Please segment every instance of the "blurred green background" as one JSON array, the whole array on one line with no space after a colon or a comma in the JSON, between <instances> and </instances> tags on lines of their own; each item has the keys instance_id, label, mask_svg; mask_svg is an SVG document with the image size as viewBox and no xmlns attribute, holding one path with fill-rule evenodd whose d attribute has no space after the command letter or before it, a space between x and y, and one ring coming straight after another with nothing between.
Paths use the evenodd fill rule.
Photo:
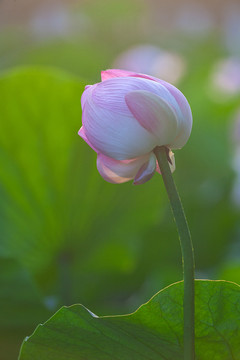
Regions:
<instances>
[{"instance_id":1,"label":"blurred green background","mask_svg":"<svg viewBox=\"0 0 240 360\"><path fill-rule=\"evenodd\" d=\"M130 313L162 288L182 278L181 255L178 237L160 175L156 174L152 180L141 186L133 186L130 182L118 186L104 182L96 170L96 155L77 134L81 124L80 98L85 85L100 82L100 70L116 67L152 74L175 84L186 96L191 106L194 120L192 135L184 149L175 152L176 168L174 175L186 212L194 243L196 263L196 278L227 279L240 283L240 228L239 224L240 190L240 7L238 2L204 1L103 0L79 1L26 1L1 0L0 6L0 258L0 360L15 360L24 337L31 334L37 325L45 321L62 305L81 303L98 315Z\"/></svg>"}]
</instances>

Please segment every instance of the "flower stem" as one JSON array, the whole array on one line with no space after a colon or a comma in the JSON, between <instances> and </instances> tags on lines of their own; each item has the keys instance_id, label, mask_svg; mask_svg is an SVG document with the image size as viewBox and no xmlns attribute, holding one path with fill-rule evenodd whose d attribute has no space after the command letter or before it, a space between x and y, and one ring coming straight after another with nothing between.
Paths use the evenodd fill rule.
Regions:
<instances>
[{"instance_id":1,"label":"flower stem","mask_svg":"<svg viewBox=\"0 0 240 360\"><path fill-rule=\"evenodd\" d=\"M169 149L163 146L160 147L156 147L154 150L160 169L166 189L169 199L179 235L182 253L183 274L184 282L184 296L183 300L184 320L184 360L195 360L195 343L194 320L194 255L192 242L190 233L180 198L177 191L171 172L168 161Z\"/></svg>"}]
</instances>

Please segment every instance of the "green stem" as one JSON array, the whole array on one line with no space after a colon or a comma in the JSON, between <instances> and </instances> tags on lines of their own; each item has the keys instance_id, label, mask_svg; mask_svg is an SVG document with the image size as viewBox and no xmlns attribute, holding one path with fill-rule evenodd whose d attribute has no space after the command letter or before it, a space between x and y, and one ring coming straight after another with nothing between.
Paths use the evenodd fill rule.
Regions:
<instances>
[{"instance_id":1,"label":"green stem","mask_svg":"<svg viewBox=\"0 0 240 360\"><path fill-rule=\"evenodd\" d=\"M184 284L184 297L183 301L184 317L184 360L195 360L195 350L194 319L194 255L191 237L187 222L182 205L181 201L176 188L171 172L168 161L169 148L161 146L154 149L166 189L168 195L172 210L178 230L182 253L183 272Z\"/></svg>"}]
</instances>

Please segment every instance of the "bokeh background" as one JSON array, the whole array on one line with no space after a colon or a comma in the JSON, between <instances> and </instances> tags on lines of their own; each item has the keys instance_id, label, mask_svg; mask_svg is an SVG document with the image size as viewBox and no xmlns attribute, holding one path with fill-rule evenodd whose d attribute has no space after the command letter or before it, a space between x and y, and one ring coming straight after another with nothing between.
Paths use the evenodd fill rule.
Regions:
<instances>
[{"instance_id":1,"label":"bokeh background","mask_svg":"<svg viewBox=\"0 0 240 360\"><path fill-rule=\"evenodd\" d=\"M76 135L81 123L80 97L85 85L100 81L100 70L117 67L146 73L160 77L176 85L187 97L192 108L194 123L191 137L184 149L175 152L177 170L174 175L186 211L195 249L196 277L228 280L240 282L240 1L108 0L34 0L0 0L0 320L0 360L16 360L22 340L63 305L81 303L98 315L122 314L133 311L163 287L182 278L180 246L177 233L160 175L156 174L152 180L142 186L134 186L130 183L115 185L106 183L97 172L95 153Z\"/></svg>"}]
</instances>

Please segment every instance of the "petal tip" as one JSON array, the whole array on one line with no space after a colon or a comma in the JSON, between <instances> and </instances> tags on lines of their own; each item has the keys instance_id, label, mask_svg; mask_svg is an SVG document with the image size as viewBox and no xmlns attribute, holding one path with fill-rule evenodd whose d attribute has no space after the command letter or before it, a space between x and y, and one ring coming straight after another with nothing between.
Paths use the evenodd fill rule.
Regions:
<instances>
[{"instance_id":1,"label":"petal tip","mask_svg":"<svg viewBox=\"0 0 240 360\"><path fill-rule=\"evenodd\" d=\"M150 180L153 176L155 172L156 168L156 159L154 154L152 153L150 156L149 160L141 166L136 175L133 183L135 185L139 185L144 183Z\"/></svg>"},{"instance_id":2,"label":"petal tip","mask_svg":"<svg viewBox=\"0 0 240 360\"><path fill-rule=\"evenodd\" d=\"M78 134L78 135L84 139L85 141L86 137L85 132L83 126L79 129Z\"/></svg>"},{"instance_id":3,"label":"petal tip","mask_svg":"<svg viewBox=\"0 0 240 360\"><path fill-rule=\"evenodd\" d=\"M108 70L101 71L101 77L102 81L104 81L113 78L119 77L123 77L132 76L136 74L130 71L119 69L106 69Z\"/></svg>"}]
</instances>

